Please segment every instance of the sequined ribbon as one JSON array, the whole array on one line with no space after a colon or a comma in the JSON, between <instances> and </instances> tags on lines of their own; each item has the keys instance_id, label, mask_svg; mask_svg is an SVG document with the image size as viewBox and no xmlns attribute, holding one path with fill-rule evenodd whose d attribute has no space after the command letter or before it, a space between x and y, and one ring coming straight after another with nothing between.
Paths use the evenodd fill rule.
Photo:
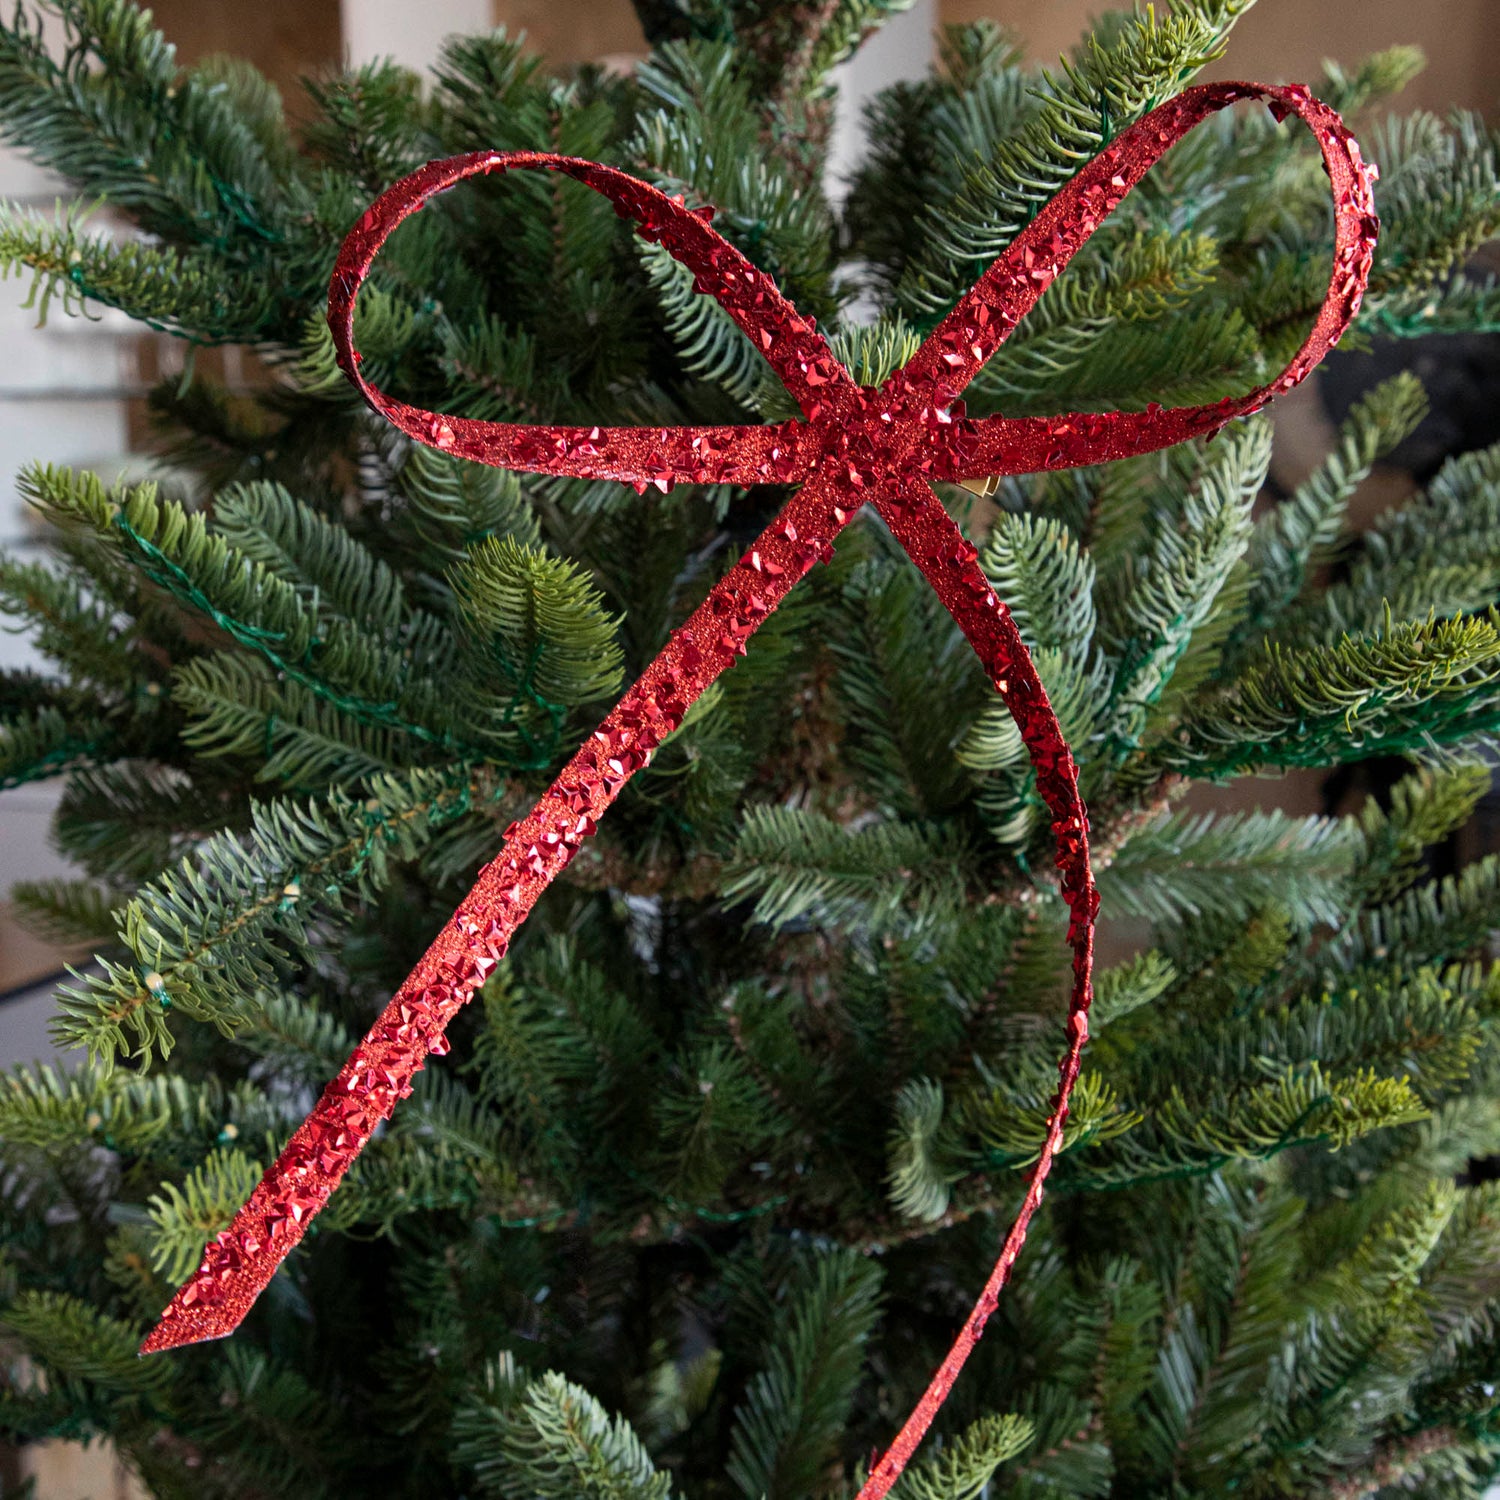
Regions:
<instances>
[{"instance_id":1,"label":"sequined ribbon","mask_svg":"<svg viewBox=\"0 0 1500 1500\"><path fill-rule=\"evenodd\" d=\"M1359 307L1377 235L1369 169L1337 114L1300 88L1231 83L1196 87L1153 110L1085 163L934 330L909 362L877 389L860 387L775 284L711 227L712 209L694 208L610 166L538 152L476 153L428 164L381 195L344 241L331 283L329 316L342 368L375 409L416 440L465 459L514 469L668 489L677 482L799 485L785 507L678 630L525 818L508 828L502 848L280 1155L141 1347L144 1353L226 1335L236 1327L382 1119L390 1115L428 1054L446 1052L445 1025L494 969L539 895L594 831L599 817L709 684L747 650L747 641L866 501L872 504L968 638L1020 728L1053 821L1061 892L1070 909L1073 984L1057 1093L1020 1210L979 1299L918 1405L859 1493L861 1500L878 1500L898 1478L979 1337L1017 1258L1059 1145L1087 1031L1096 895L1074 762L1019 632L930 483L1098 464L1205 436L1300 382L1335 343ZM526 168L555 171L595 189L695 275L695 291L713 297L782 378L806 419L754 427L601 428L502 424L431 413L389 396L365 382L353 344L354 300L376 254L397 223L461 179ZM1241 397L1185 408L1027 418L966 417L960 393L1102 221L1170 146L1211 113L1245 98L1264 98L1279 118L1297 114L1316 136L1334 192L1335 231L1331 284L1307 340L1276 380Z\"/></svg>"}]
</instances>

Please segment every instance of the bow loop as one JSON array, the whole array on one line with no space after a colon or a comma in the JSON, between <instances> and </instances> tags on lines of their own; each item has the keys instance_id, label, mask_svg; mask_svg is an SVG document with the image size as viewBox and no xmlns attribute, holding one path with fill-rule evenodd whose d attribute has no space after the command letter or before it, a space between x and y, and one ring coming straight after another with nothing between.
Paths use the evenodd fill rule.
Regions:
<instances>
[{"instance_id":1,"label":"bow loop","mask_svg":"<svg viewBox=\"0 0 1500 1500\"><path fill-rule=\"evenodd\" d=\"M342 370L373 407L415 440L465 459L523 471L631 483L640 492L652 484L665 491L677 483L799 483L807 477L812 456L801 422L761 426L618 428L502 423L435 413L389 396L366 380L354 342L353 321L357 293L383 244L397 225L436 196L469 178L517 170L548 170L565 175L608 198L622 217L634 219L642 236L661 245L694 274L696 291L713 297L766 360L810 419L822 414L833 394L854 386L822 336L783 296L774 281L710 226L706 214L617 169L580 159L540 152L477 152L429 163L382 194L358 222L342 245L331 283L328 316Z\"/></svg>"},{"instance_id":2,"label":"bow loop","mask_svg":"<svg viewBox=\"0 0 1500 1500\"><path fill-rule=\"evenodd\" d=\"M999 414L964 424L935 458L932 477L955 481L983 476L1017 474L1124 458L1210 434L1236 416L1249 414L1301 381L1338 340L1358 310L1371 265L1378 226L1371 185L1373 174L1340 117L1302 87L1233 82L1190 89L1147 115L1116 137L1044 208L935 329L904 371L917 381L939 381L957 391L968 384L1101 223L1173 145L1210 115L1241 100L1263 98L1279 120L1295 115L1312 129L1333 189L1335 232L1332 276L1313 326L1300 348L1276 378L1240 396L1194 406L1166 408L1153 404L1140 412L1066 413L1051 417L1012 419Z\"/></svg>"}]
</instances>

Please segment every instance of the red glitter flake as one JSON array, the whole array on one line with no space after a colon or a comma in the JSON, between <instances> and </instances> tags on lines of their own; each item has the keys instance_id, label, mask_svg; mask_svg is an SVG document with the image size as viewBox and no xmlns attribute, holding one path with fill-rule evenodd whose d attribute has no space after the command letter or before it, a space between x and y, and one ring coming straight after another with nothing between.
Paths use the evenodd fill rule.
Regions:
<instances>
[{"instance_id":1,"label":"red glitter flake","mask_svg":"<svg viewBox=\"0 0 1500 1500\"><path fill-rule=\"evenodd\" d=\"M201 1270L180 1290L142 1347L146 1353L232 1333L383 1117L406 1095L426 1053L446 1053L445 1025L503 958L511 934L629 779L810 567L834 556L827 530L845 525L868 496L967 636L1018 725L1052 816L1075 978L1054 1109L1024 1199L985 1287L930 1386L859 1492L858 1500L881 1500L900 1476L979 1336L1018 1257L1057 1149L1088 1030L1094 920L1098 906L1074 761L1015 624L928 483L1101 463L1208 435L1303 379L1341 336L1361 303L1378 230L1369 169L1339 117L1303 89L1238 83L1194 87L1136 121L1074 175L993 264L908 362L878 389L858 387L809 320L708 223L713 213L601 164L538 152L480 152L428 164L383 194L345 239L330 283L329 320L340 365L372 406L415 440L476 462L561 476L610 480L665 492L678 483L802 485L565 769L528 818L505 829L504 846L227 1230L208 1245ZM437 193L472 175L525 168L563 173L603 194L646 241L658 241L692 273L696 292L715 297L785 383L807 420L766 428L590 429L503 424L423 412L384 395L365 380L353 342L354 302L377 252L396 225ZM1296 114L1315 135L1333 191L1335 234L1331 283L1310 335L1280 376L1242 397L1194 407L1039 418L967 418L960 393L1112 209L1170 146L1211 113L1251 96L1265 99L1278 120Z\"/></svg>"},{"instance_id":2,"label":"red glitter flake","mask_svg":"<svg viewBox=\"0 0 1500 1500\"><path fill-rule=\"evenodd\" d=\"M221 1294L213 1278L204 1276L200 1272L179 1291L167 1313L182 1312L218 1301Z\"/></svg>"}]
</instances>

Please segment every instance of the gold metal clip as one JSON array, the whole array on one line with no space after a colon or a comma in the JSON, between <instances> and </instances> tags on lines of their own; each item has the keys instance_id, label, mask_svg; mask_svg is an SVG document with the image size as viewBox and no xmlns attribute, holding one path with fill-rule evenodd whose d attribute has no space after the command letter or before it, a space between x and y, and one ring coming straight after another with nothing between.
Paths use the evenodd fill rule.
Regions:
<instances>
[{"instance_id":1,"label":"gold metal clip","mask_svg":"<svg viewBox=\"0 0 1500 1500\"><path fill-rule=\"evenodd\" d=\"M999 488L1000 478L997 474L967 479L959 481L959 486L978 496L986 498L995 494Z\"/></svg>"}]
</instances>

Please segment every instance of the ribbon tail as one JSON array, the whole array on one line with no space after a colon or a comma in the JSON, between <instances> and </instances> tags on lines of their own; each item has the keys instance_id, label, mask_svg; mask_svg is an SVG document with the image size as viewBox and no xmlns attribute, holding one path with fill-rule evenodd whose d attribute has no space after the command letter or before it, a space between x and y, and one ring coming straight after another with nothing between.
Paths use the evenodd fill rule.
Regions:
<instances>
[{"instance_id":1,"label":"ribbon tail","mask_svg":"<svg viewBox=\"0 0 1500 1500\"><path fill-rule=\"evenodd\" d=\"M505 941L497 923L481 926L460 912L441 932L414 973L393 998L227 1228L210 1242L201 1270L180 1289L140 1348L143 1355L229 1335L234 1331L380 1124L412 1090L411 1080L430 1054L447 1052L444 1028L505 953ZM423 986L419 977L431 973L444 975Z\"/></svg>"},{"instance_id":2,"label":"ribbon tail","mask_svg":"<svg viewBox=\"0 0 1500 1500\"><path fill-rule=\"evenodd\" d=\"M832 558L832 538L857 510L834 512L832 476L820 473L796 493L743 557L730 569L566 766L526 819L510 826L500 855L484 869L468 895L224 1232L208 1243L200 1270L176 1294L141 1347L143 1355L232 1333L381 1123L411 1090L411 1080L429 1053L447 1051L442 1035L448 1023L495 967L537 899L594 832L600 817L704 690L745 652L747 640L812 566Z\"/></svg>"},{"instance_id":3,"label":"ribbon tail","mask_svg":"<svg viewBox=\"0 0 1500 1500\"><path fill-rule=\"evenodd\" d=\"M1059 1065L1059 1080L1041 1149L1028 1180L1024 1198L982 1291L920 1399L860 1490L856 1500L881 1500L898 1480L944 1402L980 1338L1019 1257L1062 1138L1088 1032L1088 1013L1092 1000L1093 939L1098 899L1090 865L1087 814L1078 790L1076 766L1051 703L1007 606L998 599L978 565L975 547L965 539L927 484L913 481L875 502L892 532L930 584L976 652L1018 726L1037 774L1038 790L1052 813L1062 894L1070 909L1068 941L1073 953L1073 980L1067 1023L1067 1045Z\"/></svg>"}]
</instances>

